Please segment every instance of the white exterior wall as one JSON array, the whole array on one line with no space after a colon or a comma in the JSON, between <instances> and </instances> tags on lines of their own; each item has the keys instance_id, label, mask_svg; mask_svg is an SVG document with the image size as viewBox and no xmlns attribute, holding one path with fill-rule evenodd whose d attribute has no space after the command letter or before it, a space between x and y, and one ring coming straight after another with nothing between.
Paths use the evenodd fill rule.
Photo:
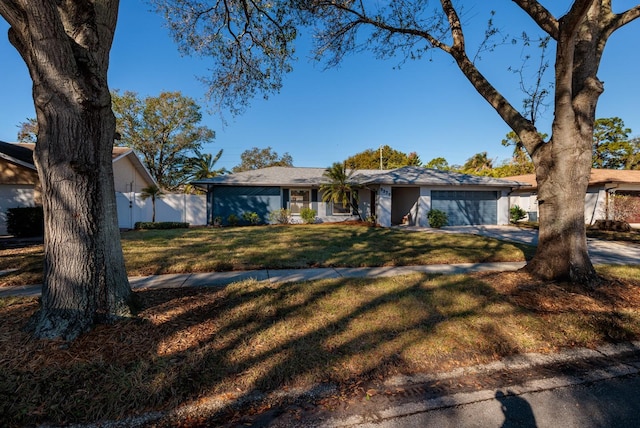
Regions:
<instances>
[{"instance_id":1,"label":"white exterior wall","mask_svg":"<svg viewBox=\"0 0 640 428\"><path fill-rule=\"evenodd\" d=\"M391 227L391 205L392 201L391 199L392 195L391 186L385 185L380 185L378 192L377 217L377 222L380 226L385 227Z\"/></svg>"},{"instance_id":2,"label":"white exterior wall","mask_svg":"<svg viewBox=\"0 0 640 428\"><path fill-rule=\"evenodd\" d=\"M135 192L139 193L150 184L134 167L128 156L125 157L120 159L113 164L114 176L114 186L116 192L127 193Z\"/></svg>"},{"instance_id":3,"label":"white exterior wall","mask_svg":"<svg viewBox=\"0 0 640 428\"><path fill-rule=\"evenodd\" d=\"M420 195L419 199L418 204L417 225L421 227L429 227L427 215L431 208L431 188L421 187L420 190Z\"/></svg>"},{"instance_id":4,"label":"white exterior wall","mask_svg":"<svg viewBox=\"0 0 640 428\"><path fill-rule=\"evenodd\" d=\"M509 200L509 192L505 190L499 192L499 197L497 203L497 221L498 225L507 225L510 223L509 216L510 205Z\"/></svg>"},{"instance_id":5,"label":"white exterior wall","mask_svg":"<svg viewBox=\"0 0 640 428\"><path fill-rule=\"evenodd\" d=\"M604 189L588 189L588 190L585 196L585 224L593 225L597 219L606 219L607 215L607 191Z\"/></svg>"}]
</instances>

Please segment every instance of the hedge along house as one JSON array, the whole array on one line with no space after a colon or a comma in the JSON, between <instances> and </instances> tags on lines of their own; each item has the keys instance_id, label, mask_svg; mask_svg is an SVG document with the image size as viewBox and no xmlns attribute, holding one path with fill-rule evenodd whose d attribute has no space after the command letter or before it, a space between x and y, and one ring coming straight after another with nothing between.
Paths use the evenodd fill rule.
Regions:
<instances>
[{"instance_id":1,"label":"hedge along house","mask_svg":"<svg viewBox=\"0 0 640 428\"><path fill-rule=\"evenodd\" d=\"M417 167L404 167L392 170L355 170L351 176L352 184L356 187L359 212L362 218L375 218L379 225L385 227L403 224L428 227L427 214L430 209L440 209L448 215L449 225L474 225L509 224L509 195L512 190L527 185L521 182L469 175ZM324 175L325 168L270 167L263 169L248 171L196 181L191 183L207 191L208 223L212 224L217 218L226 224L230 215L240 218L244 212L256 212L265 223L269 221L269 213L283 208L290 210L295 222L300 222L300 212L302 208L310 208L316 211L318 222L336 222L358 218L349 206L330 202L323 202L320 187L330 182Z\"/></svg>"}]
</instances>

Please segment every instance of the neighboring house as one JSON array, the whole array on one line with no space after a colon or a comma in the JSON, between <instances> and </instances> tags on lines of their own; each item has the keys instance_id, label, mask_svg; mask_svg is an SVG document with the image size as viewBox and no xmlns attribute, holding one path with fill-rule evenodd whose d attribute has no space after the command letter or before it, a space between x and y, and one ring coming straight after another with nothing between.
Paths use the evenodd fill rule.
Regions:
<instances>
[{"instance_id":1,"label":"neighboring house","mask_svg":"<svg viewBox=\"0 0 640 428\"><path fill-rule=\"evenodd\" d=\"M585 224L594 224L596 220L605 220L613 218L610 211L611 195L618 194L628 195L640 199L640 171L632 170L592 169L585 199ZM538 216L537 185L536 179L534 174L506 177L506 179L513 180L530 184L531 187L513 190L510 200L510 206L517 205L527 211L531 220L536 221ZM630 219L629 223L640 223L640 211L636 216Z\"/></svg>"},{"instance_id":2,"label":"neighboring house","mask_svg":"<svg viewBox=\"0 0 640 428\"><path fill-rule=\"evenodd\" d=\"M8 208L41 205L42 201L40 184L33 158L34 144L0 142L0 235L6 234L6 213ZM129 227L133 204L132 200L128 198L139 194L143 188L155 183L152 177L132 149L123 147L114 147L112 156L113 164L115 189L118 202L118 216L121 227Z\"/></svg>"},{"instance_id":3,"label":"neighboring house","mask_svg":"<svg viewBox=\"0 0 640 428\"><path fill-rule=\"evenodd\" d=\"M359 213L365 218L374 217L379 225L386 227L398 224L428 226L427 214L430 209L440 209L448 214L449 225L509 224L509 192L526 184L513 181L441 171L419 167L404 167L391 170L356 170L351 177L352 183L358 186ZM192 182L207 191L207 211L209 224L219 217L225 223L231 213L239 217L245 212L256 212L266 223L270 212L288 208L298 223L301 208L310 207L316 211L319 222L332 222L357 218L349 207L341 204L322 202L321 184L329 182L324 176L325 168L270 167L262 169L231 174Z\"/></svg>"},{"instance_id":4,"label":"neighboring house","mask_svg":"<svg viewBox=\"0 0 640 428\"><path fill-rule=\"evenodd\" d=\"M41 205L41 188L37 172L33 162L33 156L32 149L28 145L16 144L11 144L0 141L0 235L4 235L7 233L6 226L6 213L9 208Z\"/></svg>"}]
</instances>

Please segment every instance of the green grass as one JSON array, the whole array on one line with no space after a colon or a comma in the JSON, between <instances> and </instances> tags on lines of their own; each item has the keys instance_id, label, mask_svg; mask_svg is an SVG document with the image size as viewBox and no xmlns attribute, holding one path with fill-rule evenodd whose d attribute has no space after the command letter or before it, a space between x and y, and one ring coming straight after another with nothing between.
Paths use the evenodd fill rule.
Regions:
<instances>
[{"instance_id":1,"label":"green grass","mask_svg":"<svg viewBox=\"0 0 640 428\"><path fill-rule=\"evenodd\" d=\"M250 281L233 284L223 289L194 288L137 292L143 305L138 319L122 321L112 326L98 326L66 347L57 342L34 341L21 329L37 308L36 298L14 298L0 303L0 426L29 426L41 423L84 423L104 419L115 419L148 411L174 409L182 405L215 401L230 406L258 389L267 396L281 389L306 388L318 383L333 383L347 390L371 380L399 374L430 373L493 360L522 352L549 352L570 346L594 346L601 343L637 339L640 335L640 267L604 268L599 272L613 280L594 292L563 283L544 284L521 273L500 273L465 275L413 275L374 279L340 279L284 284Z\"/></svg>"},{"instance_id":2,"label":"green grass","mask_svg":"<svg viewBox=\"0 0 640 428\"><path fill-rule=\"evenodd\" d=\"M257 269L267 268L348 267L384 266L520 261L533 255L534 249L528 246L508 243L485 237L463 234L458 235L420 232L352 225L303 225L299 226L272 226L131 231L122 234L122 242L127 270L130 276L157 274ZM21 250L0 250L0 269L18 268L18 272L0 277L0 284L13 285L41 283L42 257L42 246Z\"/></svg>"}]
</instances>

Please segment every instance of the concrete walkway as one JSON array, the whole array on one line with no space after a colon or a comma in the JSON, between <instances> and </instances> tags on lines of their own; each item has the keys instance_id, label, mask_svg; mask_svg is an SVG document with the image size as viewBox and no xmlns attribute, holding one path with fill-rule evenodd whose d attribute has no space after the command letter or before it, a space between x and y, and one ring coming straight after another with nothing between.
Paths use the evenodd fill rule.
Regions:
<instances>
[{"instance_id":1,"label":"concrete walkway","mask_svg":"<svg viewBox=\"0 0 640 428\"><path fill-rule=\"evenodd\" d=\"M360 268L321 268L299 269L270 269L239 271L156 275L140 277L129 277L132 289L149 289L190 287L223 286L236 282L251 279L276 283L307 281L325 279L348 278L365 278L386 277L416 273L432 273L453 274L488 271L512 271L517 270L524 266L526 262L502 262L498 263L477 263L382 267ZM38 296L41 291L41 285L35 285L4 287L0 287L0 298L12 296Z\"/></svg>"}]
</instances>

